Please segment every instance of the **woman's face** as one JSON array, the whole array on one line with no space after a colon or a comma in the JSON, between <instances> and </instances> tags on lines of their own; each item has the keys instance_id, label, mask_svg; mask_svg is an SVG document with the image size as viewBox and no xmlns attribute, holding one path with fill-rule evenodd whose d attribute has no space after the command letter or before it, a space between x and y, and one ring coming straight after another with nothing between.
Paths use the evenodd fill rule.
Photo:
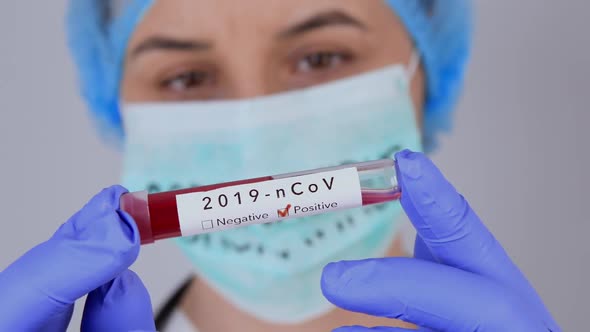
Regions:
<instances>
[{"instance_id":1,"label":"woman's face","mask_svg":"<svg viewBox=\"0 0 590 332\"><path fill-rule=\"evenodd\" d=\"M249 98L308 87L383 67L392 64L408 64L413 51L413 45L408 34L397 17L383 0L283 0L279 1L257 0L240 1L228 0L157 0L133 33L127 50L122 88L122 99L127 102L205 100ZM421 111L424 91L423 74L419 71L412 83L412 94L417 109Z\"/></svg>"}]
</instances>

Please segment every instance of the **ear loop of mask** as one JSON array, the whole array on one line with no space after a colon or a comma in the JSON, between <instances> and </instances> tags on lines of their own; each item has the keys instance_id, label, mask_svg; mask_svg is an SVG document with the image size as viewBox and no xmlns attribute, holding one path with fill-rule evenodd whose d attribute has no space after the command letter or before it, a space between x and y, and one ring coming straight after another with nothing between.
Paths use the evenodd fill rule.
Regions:
<instances>
[{"instance_id":1,"label":"ear loop of mask","mask_svg":"<svg viewBox=\"0 0 590 332\"><path fill-rule=\"evenodd\" d=\"M406 70L408 88L411 94L411 85L414 78L418 70L421 63L421 58L419 52L414 49L409 60ZM418 124L420 130L423 131L424 127L423 121L422 119L422 124ZM412 104L415 108L416 106L412 99Z\"/></svg>"},{"instance_id":2,"label":"ear loop of mask","mask_svg":"<svg viewBox=\"0 0 590 332\"><path fill-rule=\"evenodd\" d=\"M409 62L407 66L406 72L408 80L409 84L413 79L420 65L420 57L419 53L415 50L413 50Z\"/></svg>"}]
</instances>

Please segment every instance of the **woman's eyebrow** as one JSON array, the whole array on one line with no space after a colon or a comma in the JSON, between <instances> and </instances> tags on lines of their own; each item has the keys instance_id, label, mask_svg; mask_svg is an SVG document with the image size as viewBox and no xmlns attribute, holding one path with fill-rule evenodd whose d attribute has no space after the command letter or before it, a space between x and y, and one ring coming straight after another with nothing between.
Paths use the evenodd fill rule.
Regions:
<instances>
[{"instance_id":1,"label":"woman's eyebrow","mask_svg":"<svg viewBox=\"0 0 590 332\"><path fill-rule=\"evenodd\" d=\"M278 34L278 37L282 39L286 38L290 38L301 35L316 29L323 28L327 26L338 25L347 25L356 27L362 30L367 30L367 26L359 20L340 10L330 10L315 15L286 29Z\"/></svg>"},{"instance_id":2,"label":"woman's eyebrow","mask_svg":"<svg viewBox=\"0 0 590 332\"><path fill-rule=\"evenodd\" d=\"M199 40L184 40L161 36L152 36L143 41L137 46L133 50L131 53L131 57L136 57L141 54L147 52L157 50L189 51L202 51L211 49L214 46L211 42Z\"/></svg>"}]
</instances>

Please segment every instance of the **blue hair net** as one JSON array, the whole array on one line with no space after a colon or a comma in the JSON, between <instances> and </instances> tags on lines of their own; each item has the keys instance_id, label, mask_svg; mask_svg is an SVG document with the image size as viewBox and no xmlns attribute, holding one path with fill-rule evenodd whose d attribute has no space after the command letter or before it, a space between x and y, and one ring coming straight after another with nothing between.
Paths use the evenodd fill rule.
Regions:
<instances>
[{"instance_id":1,"label":"blue hair net","mask_svg":"<svg viewBox=\"0 0 590 332\"><path fill-rule=\"evenodd\" d=\"M66 23L69 46L78 68L82 95L87 102L101 134L111 142L120 143L124 135L119 110L119 93L125 53L128 41L135 27L155 0L70 0ZM462 87L465 68L470 52L472 25L471 0L386 0L405 25L416 46L426 73L427 88L424 114L424 144L428 150L434 146L437 132L450 129L452 112Z\"/></svg>"}]
</instances>

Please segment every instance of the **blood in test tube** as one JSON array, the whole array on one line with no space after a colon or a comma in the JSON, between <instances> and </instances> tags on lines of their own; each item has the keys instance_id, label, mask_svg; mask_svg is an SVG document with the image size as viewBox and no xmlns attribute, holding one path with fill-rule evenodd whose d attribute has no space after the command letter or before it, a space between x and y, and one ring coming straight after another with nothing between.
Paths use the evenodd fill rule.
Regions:
<instances>
[{"instance_id":1,"label":"blood in test tube","mask_svg":"<svg viewBox=\"0 0 590 332\"><path fill-rule=\"evenodd\" d=\"M401 192L397 191L393 191L384 193L376 193L371 190L361 190L363 206L368 205L379 204L401 199Z\"/></svg>"},{"instance_id":2,"label":"blood in test tube","mask_svg":"<svg viewBox=\"0 0 590 332\"><path fill-rule=\"evenodd\" d=\"M274 176L269 176L166 192L149 194L145 191L125 194L121 199L121 209L133 217L139 229L142 244L152 243L158 240L191 235L243 226L241 222L235 223L235 219L228 221L220 216L227 214L229 202L232 195L223 189L238 190L234 195L234 214L242 216L247 215L254 219L261 218L252 223L265 223L265 216L269 222L277 221L277 215L272 215L276 208L269 209L267 200L274 198L284 204L278 216L282 218L295 217L296 212L301 212L300 216L318 214L338 209L385 203L399 199L401 195L395 172L395 162L390 159L354 164ZM212 216L212 206L206 206L204 210L198 210L202 196L214 192L219 198L219 213ZM282 184L291 189L293 202L299 202L301 206L292 203L282 189L276 191L276 198L273 191L258 192L275 184ZM187 209L194 216L184 231L182 224L186 217L182 218L179 212L181 208L178 203L183 199L182 210L185 216ZM320 197L317 203L310 205L310 198ZM246 201L252 204L244 207L243 211L239 210ZM322 197L319 193L320 187L326 190ZM264 214L254 203L263 206ZM217 230L213 224L216 217L218 221ZM334 181L342 186L336 190ZM201 219L209 219L207 224ZM252 191L256 191L256 195L252 196ZM188 206L185 199L190 199ZM309 185L306 180L313 181ZM250 197L246 194L250 189ZM243 195L239 190L245 190ZM254 198L253 202L247 199Z\"/></svg>"}]
</instances>

